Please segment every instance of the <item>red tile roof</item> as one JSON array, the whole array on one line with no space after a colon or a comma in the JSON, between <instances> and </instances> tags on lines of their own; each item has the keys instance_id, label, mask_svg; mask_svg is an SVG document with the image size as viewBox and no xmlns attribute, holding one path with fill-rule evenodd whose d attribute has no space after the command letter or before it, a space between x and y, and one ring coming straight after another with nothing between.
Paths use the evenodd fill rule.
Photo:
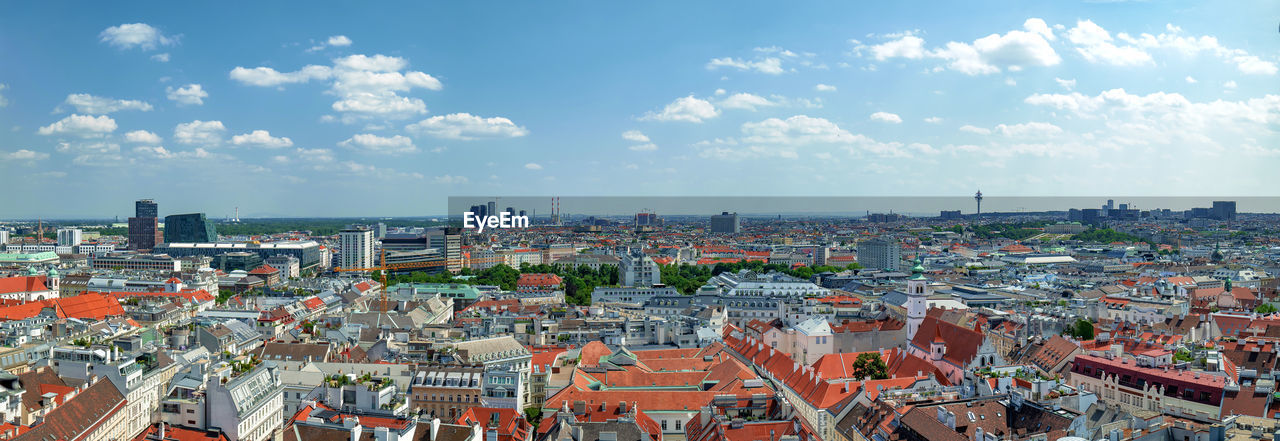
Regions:
<instances>
[{"instance_id":1,"label":"red tile roof","mask_svg":"<svg viewBox=\"0 0 1280 441\"><path fill-rule=\"evenodd\" d=\"M85 293L78 296L45 300L0 306L0 320L19 320L37 316L44 308L53 308L59 318L70 318L102 320L110 316L124 316L125 312L115 297L97 293Z\"/></svg>"},{"instance_id":2,"label":"red tile roof","mask_svg":"<svg viewBox=\"0 0 1280 441\"><path fill-rule=\"evenodd\" d=\"M30 292L49 291L45 283L47 277L43 276L19 276L13 277L0 278L0 294L24 293Z\"/></svg>"}]
</instances>

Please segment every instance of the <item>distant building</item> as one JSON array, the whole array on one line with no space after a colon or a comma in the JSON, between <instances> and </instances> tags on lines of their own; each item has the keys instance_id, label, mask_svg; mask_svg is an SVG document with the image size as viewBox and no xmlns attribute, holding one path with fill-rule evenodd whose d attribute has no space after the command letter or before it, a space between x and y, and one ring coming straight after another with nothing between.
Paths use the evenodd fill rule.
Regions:
<instances>
[{"instance_id":1,"label":"distant building","mask_svg":"<svg viewBox=\"0 0 1280 441\"><path fill-rule=\"evenodd\" d=\"M128 243L130 249L138 251L150 251L158 244L164 242L159 227L158 219L153 217L144 218L140 217L132 217L128 219Z\"/></svg>"},{"instance_id":2,"label":"distant building","mask_svg":"<svg viewBox=\"0 0 1280 441\"><path fill-rule=\"evenodd\" d=\"M165 221L164 238L168 243L180 242L209 243L217 241L217 234L213 222L209 221L204 213L191 213L166 216Z\"/></svg>"},{"instance_id":3,"label":"distant building","mask_svg":"<svg viewBox=\"0 0 1280 441\"><path fill-rule=\"evenodd\" d=\"M299 259L301 268L305 269L322 263L325 253L322 253L322 248L316 241L284 241L271 243L235 243L231 242L211 243L169 243L156 246L155 252L167 254L175 257L194 256L204 256L215 257L221 254L240 251L256 253L264 259L280 255L292 256Z\"/></svg>"},{"instance_id":4,"label":"distant building","mask_svg":"<svg viewBox=\"0 0 1280 441\"><path fill-rule=\"evenodd\" d=\"M1219 220L1236 220L1236 201L1212 201L1211 214L1212 218Z\"/></svg>"},{"instance_id":5,"label":"distant building","mask_svg":"<svg viewBox=\"0 0 1280 441\"><path fill-rule=\"evenodd\" d=\"M374 232L366 228L348 228L340 231L340 252L337 266L341 268L366 268L375 266L373 248Z\"/></svg>"},{"instance_id":6,"label":"distant building","mask_svg":"<svg viewBox=\"0 0 1280 441\"><path fill-rule=\"evenodd\" d=\"M740 220L737 213L730 213L726 211L718 215L711 216L711 223L710 225L712 233L727 233L732 234L741 232Z\"/></svg>"},{"instance_id":7,"label":"distant building","mask_svg":"<svg viewBox=\"0 0 1280 441\"><path fill-rule=\"evenodd\" d=\"M82 242L83 234L82 230L71 228L64 228L57 231L57 242L59 246L74 246L78 245Z\"/></svg>"},{"instance_id":8,"label":"distant building","mask_svg":"<svg viewBox=\"0 0 1280 441\"><path fill-rule=\"evenodd\" d=\"M1059 223L1046 226L1044 230L1045 233L1054 234L1077 234L1083 232L1088 228L1078 222L1071 222L1067 223Z\"/></svg>"},{"instance_id":9,"label":"distant building","mask_svg":"<svg viewBox=\"0 0 1280 441\"><path fill-rule=\"evenodd\" d=\"M898 241L890 239L880 238L875 238L860 243L858 246L858 263L866 268L878 269L888 271L897 271L900 269L901 253L901 246Z\"/></svg>"},{"instance_id":10,"label":"distant building","mask_svg":"<svg viewBox=\"0 0 1280 441\"><path fill-rule=\"evenodd\" d=\"M444 257L446 264L445 269L452 273L459 273L463 266L463 262L461 248L461 229L457 227L443 227L428 231L427 236L429 247L437 249Z\"/></svg>"},{"instance_id":11,"label":"distant building","mask_svg":"<svg viewBox=\"0 0 1280 441\"><path fill-rule=\"evenodd\" d=\"M941 219L946 220L954 220L961 219L962 215L960 210L942 210L940 216Z\"/></svg>"},{"instance_id":12,"label":"distant building","mask_svg":"<svg viewBox=\"0 0 1280 441\"><path fill-rule=\"evenodd\" d=\"M637 287L650 287L661 283L659 265L651 258L639 250L627 253L620 257L619 268L622 286Z\"/></svg>"},{"instance_id":13,"label":"distant building","mask_svg":"<svg viewBox=\"0 0 1280 441\"><path fill-rule=\"evenodd\" d=\"M158 218L158 206L152 199L143 199L135 202L135 217L142 218Z\"/></svg>"}]
</instances>

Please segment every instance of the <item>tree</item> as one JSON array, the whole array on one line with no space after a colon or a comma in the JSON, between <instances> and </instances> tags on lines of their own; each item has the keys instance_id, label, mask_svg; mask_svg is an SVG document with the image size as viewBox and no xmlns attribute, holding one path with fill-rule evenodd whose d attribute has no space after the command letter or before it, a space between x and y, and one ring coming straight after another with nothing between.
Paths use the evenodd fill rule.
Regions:
<instances>
[{"instance_id":1,"label":"tree","mask_svg":"<svg viewBox=\"0 0 1280 441\"><path fill-rule=\"evenodd\" d=\"M536 427L540 423L542 414L542 409L539 407L529 407L525 409L526 420L528 421Z\"/></svg>"},{"instance_id":2,"label":"tree","mask_svg":"<svg viewBox=\"0 0 1280 441\"><path fill-rule=\"evenodd\" d=\"M1074 327L1070 330L1070 334L1078 340L1090 340L1094 338L1094 327L1092 323L1084 319L1078 319Z\"/></svg>"},{"instance_id":3,"label":"tree","mask_svg":"<svg viewBox=\"0 0 1280 441\"><path fill-rule=\"evenodd\" d=\"M887 367L878 353L863 353L858 356L852 366L854 377L861 379L888 379Z\"/></svg>"},{"instance_id":4,"label":"tree","mask_svg":"<svg viewBox=\"0 0 1280 441\"><path fill-rule=\"evenodd\" d=\"M1272 313L1277 312L1277 308L1273 304L1269 303L1264 303L1254 310L1260 314L1268 314Z\"/></svg>"}]
</instances>

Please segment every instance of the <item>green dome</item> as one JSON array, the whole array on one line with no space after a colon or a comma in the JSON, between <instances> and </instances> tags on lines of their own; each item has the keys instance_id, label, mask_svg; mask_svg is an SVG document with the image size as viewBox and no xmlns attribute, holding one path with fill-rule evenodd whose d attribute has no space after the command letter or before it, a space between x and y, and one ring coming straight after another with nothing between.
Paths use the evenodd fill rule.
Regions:
<instances>
[{"instance_id":1,"label":"green dome","mask_svg":"<svg viewBox=\"0 0 1280 441\"><path fill-rule=\"evenodd\" d=\"M28 267L28 275L31 276L35 276L39 275L39 271L33 266L32 267Z\"/></svg>"},{"instance_id":2,"label":"green dome","mask_svg":"<svg viewBox=\"0 0 1280 441\"><path fill-rule=\"evenodd\" d=\"M918 258L913 261L914 265L912 268L912 279L919 280L924 278L923 275L924 269L921 259Z\"/></svg>"},{"instance_id":3,"label":"green dome","mask_svg":"<svg viewBox=\"0 0 1280 441\"><path fill-rule=\"evenodd\" d=\"M47 272L48 277L55 278L59 276L59 272L55 269L57 268L52 268Z\"/></svg>"}]
</instances>

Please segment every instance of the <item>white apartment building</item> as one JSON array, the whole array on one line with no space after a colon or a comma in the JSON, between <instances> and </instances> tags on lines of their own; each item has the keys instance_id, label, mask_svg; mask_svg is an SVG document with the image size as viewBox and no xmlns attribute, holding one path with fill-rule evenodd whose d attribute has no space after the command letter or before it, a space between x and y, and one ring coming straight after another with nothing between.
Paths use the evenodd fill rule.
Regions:
<instances>
[{"instance_id":1,"label":"white apartment building","mask_svg":"<svg viewBox=\"0 0 1280 441\"><path fill-rule=\"evenodd\" d=\"M366 228L348 228L340 231L340 252L337 266L341 268L369 268L378 263L374 261L374 231Z\"/></svg>"}]
</instances>

